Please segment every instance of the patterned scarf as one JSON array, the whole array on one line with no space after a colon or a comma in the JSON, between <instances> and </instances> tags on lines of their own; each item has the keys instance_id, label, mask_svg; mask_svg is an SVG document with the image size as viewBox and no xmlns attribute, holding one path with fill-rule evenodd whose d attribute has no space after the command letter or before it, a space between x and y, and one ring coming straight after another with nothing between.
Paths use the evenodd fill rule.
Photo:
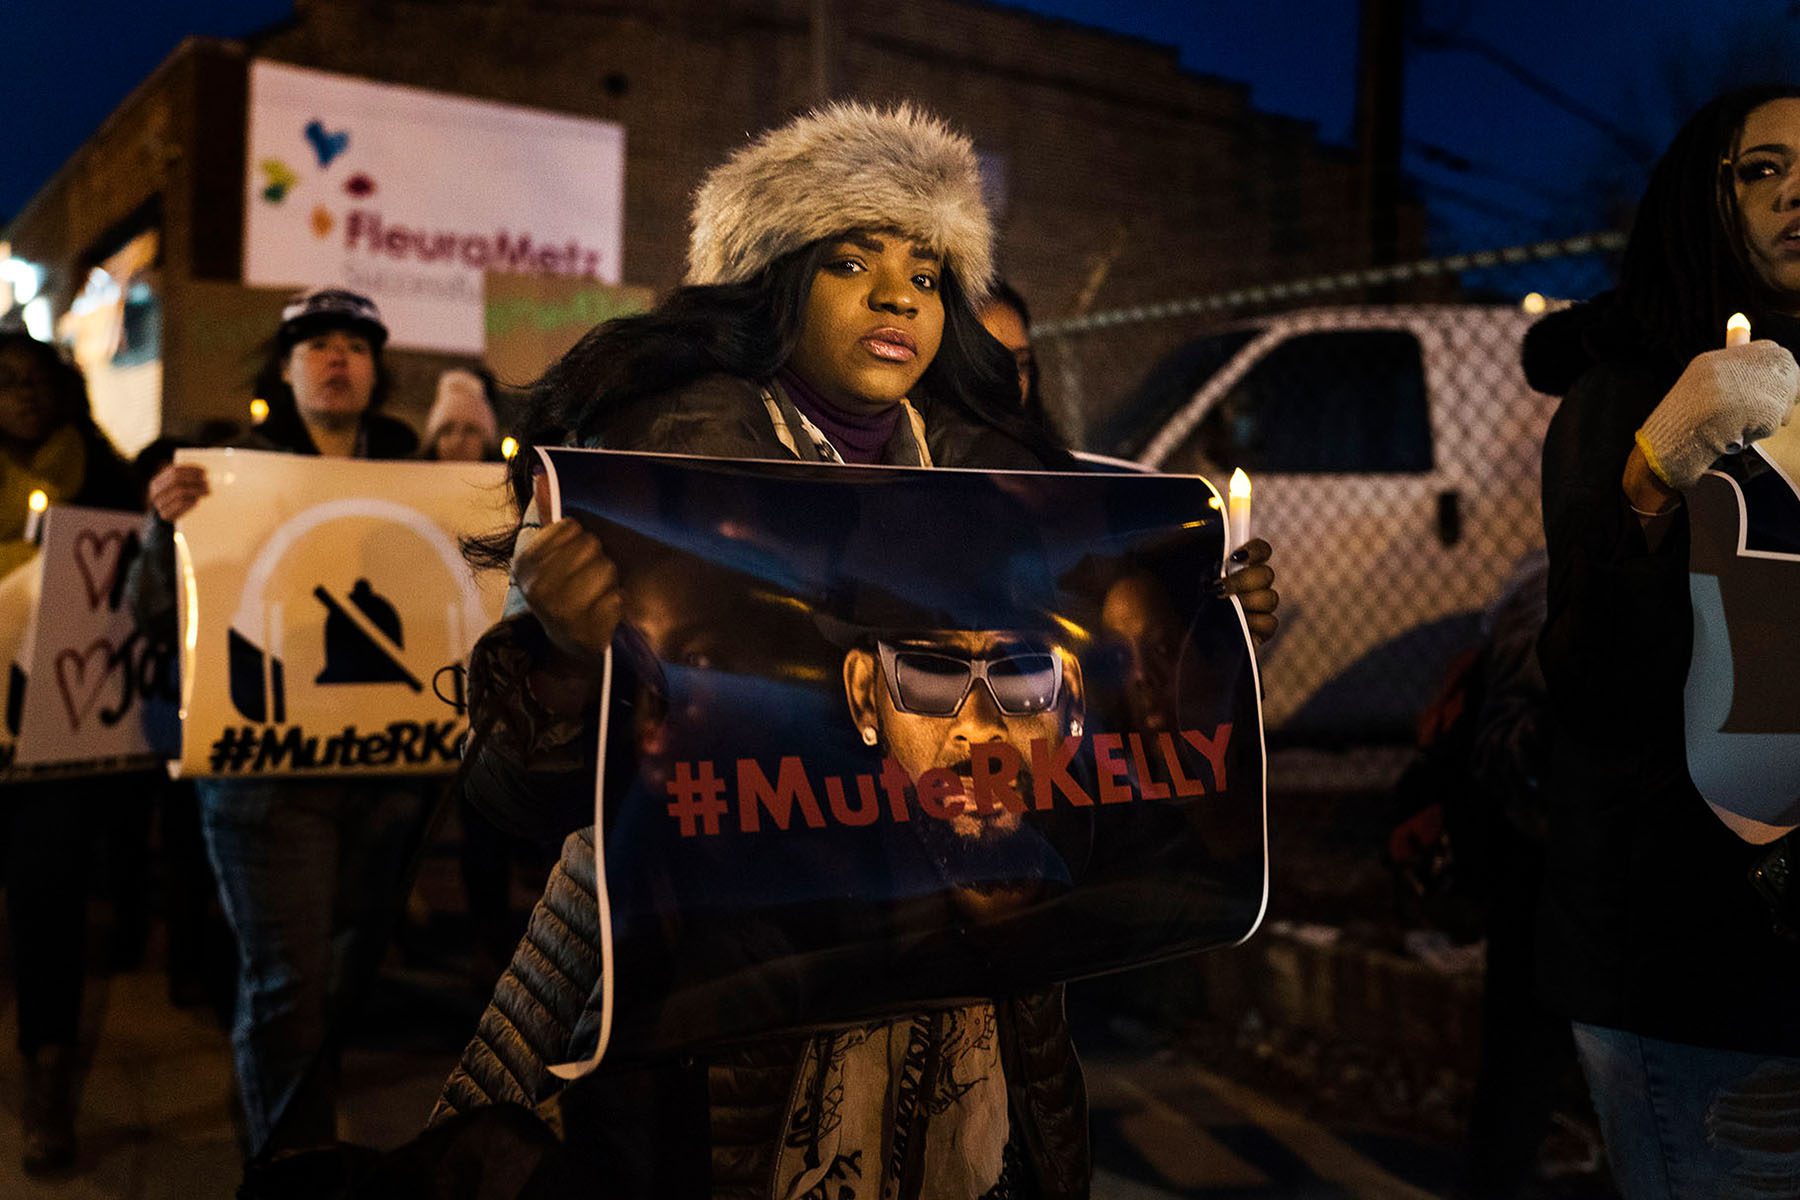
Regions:
<instances>
[{"instance_id":1,"label":"patterned scarf","mask_svg":"<svg viewBox=\"0 0 1800 1200\"><path fill-rule=\"evenodd\" d=\"M775 1200L968 1200L991 1193L1001 1181L1009 1133L1007 1093L992 1005L979 1005L913 1016L814 1038L802 1061L773 1184Z\"/></svg>"}]
</instances>

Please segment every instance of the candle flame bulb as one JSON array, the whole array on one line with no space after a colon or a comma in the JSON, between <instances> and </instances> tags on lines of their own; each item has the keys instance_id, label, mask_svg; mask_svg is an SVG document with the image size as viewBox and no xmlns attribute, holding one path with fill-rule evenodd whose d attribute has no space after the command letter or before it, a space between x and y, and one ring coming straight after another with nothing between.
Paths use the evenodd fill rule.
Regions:
<instances>
[{"instance_id":1,"label":"candle flame bulb","mask_svg":"<svg viewBox=\"0 0 1800 1200\"><path fill-rule=\"evenodd\" d=\"M1749 320L1745 314L1739 312L1731 315L1726 324L1726 347L1740 346L1748 343L1751 339L1751 328Z\"/></svg>"},{"instance_id":2,"label":"candle flame bulb","mask_svg":"<svg viewBox=\"0 0 1800 1200\"><path fill-rule=\"evenodd\" d=\"M517 439L511 436L503 437L500 446L500 451L504 459L511 460L517 453L519 446Z\"/></svg>"},{"instance_id":3,"label":"candle flame bulb","mask_svg":"<svg viewBox=\"0 0 1800 1200\"><path fill-rule=\"evenodd\" d=\"M34 489L28 494L27 501L28 510L22 533L25 541L35 544L39 542L44 520L44 514L50 504L46 492L40 489Z\"/></svg>"},{"instance_id":4,"label":"candle flame bulb","mask_svg":"<svg viewBox=\"0 0 1800 1200\"><path fill-rule=\"evenodd\" d=\"M1248 474L1241 468L1235 468L1230 478L1227 489L1229 500L1228 510L1229 532L1234 545L1240 547L1250 540L1251 483Z\"/></svg>"},{"instance_id":5,"label":"candle flame bulb","mask_svg":"<svg viewBox=\"0 0 1800 1200\"><path fill-rule=\"evenodd\" d=\"M1525 295L1521 301L1522 311L1529 315L1539 315L1546 311L1548 302L1541 293L1533 291Z\"/></svg>"},{"instance_id":6,"label":"candle flame bulb","mask_svg":"<svg viewBox=\"0 0 1800 1200\"><path fill-rule=\"evenodd\" d=\"M270 411L268 403L264 399L256 398L250 402L249 410L253 423L260 424L266 420Z\"/></svg>"}]
</instances>

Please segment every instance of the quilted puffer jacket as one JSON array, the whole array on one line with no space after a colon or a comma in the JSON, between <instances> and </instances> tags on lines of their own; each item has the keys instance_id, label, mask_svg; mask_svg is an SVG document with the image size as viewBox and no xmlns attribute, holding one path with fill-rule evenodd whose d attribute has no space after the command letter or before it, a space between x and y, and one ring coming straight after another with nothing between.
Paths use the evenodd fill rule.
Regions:
<instances>
[{"instance_id":1,"label":"quilted puffer jacket","mask_svg":"<svg viewBox=\"0 0 1800 1200\"><path fill-rule=\"evenodd\" d=\"M588 1077L567 1088L548 1066L585 1057L598 1037L600 958L592 828L570 835L523 938L431 1116L432 1125L484 1105L512 1103L535 1109L591 1167L592 1177L611 1179L608 1196L703 1196L765 1200L808 1036L770 1039L708 1061L689 1060L643 1071ZM1090 1172L1085 1090L1064 1017L1062 988L995 1003L1016 1144L1025 1151L1027 1173L1013 1194L1057 1200L1087 1196Z\"/></svg>"}]
</instances>

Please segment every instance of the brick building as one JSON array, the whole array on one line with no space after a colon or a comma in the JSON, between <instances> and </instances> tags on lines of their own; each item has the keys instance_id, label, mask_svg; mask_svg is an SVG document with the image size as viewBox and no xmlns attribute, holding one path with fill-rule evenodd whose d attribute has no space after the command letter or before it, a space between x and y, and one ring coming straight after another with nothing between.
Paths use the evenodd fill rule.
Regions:
<instances>
[{"instance_id":1,"label":"brick building","mask_svg":"<svg viewBox=\"0 0 1800 1200\"><path fill-rule=\"evenodd\" d=\"M271 313L228 300L242 274L247 71L253 57L611 121L626 128L624 279L661 290L678 282L684 259L688 197L701 175L751 132L773 125L826 93L878 100L916 99L971 133L985 158L1001 229L1000 263L1042 316L1055 316L1366 264L1372 259L1354 153L1319 143L1310 125L1252 110L1244 87L1182 71L1171 48L966 0L916 0L903 6L786 0L297 0L296 17L241 44L191 39L138 87L6 230L15 253L49 268L48 291L56 312L66 309L91 268L145 230L161 234L155 279L160 301L162 428L182 432L207 417L243 414L250 347L270 329ZM442 355L395 352L397 410L419 418ZM1413 205L1401 212L1400 257L1422 245L1423 217Z\"/></svg>"}]
</instances>

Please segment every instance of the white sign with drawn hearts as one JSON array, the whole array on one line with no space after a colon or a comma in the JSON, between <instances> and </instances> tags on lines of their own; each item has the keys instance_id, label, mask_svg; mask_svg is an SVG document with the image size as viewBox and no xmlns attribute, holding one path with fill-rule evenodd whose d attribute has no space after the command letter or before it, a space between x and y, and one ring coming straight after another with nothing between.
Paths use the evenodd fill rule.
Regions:
<instances>
[{"instance_id":1,"label":"white sign with drawn hearts","mask_svg":"<svg viewBox=\"0 0 1800 1200\"><path fill-rule=\"evenodd\" d=\"M144 726L144 701L160 690L172 690L165 665L155 661L125 602L125 576L139 548L140 514L55 505L46 513L41 556L24 570L39 570L39 600L16 660L16 675L9 680L7 725L16 735L15 766L22 769L83 763L137 766L155 757Z\"/></svg>"}]
</instances>

